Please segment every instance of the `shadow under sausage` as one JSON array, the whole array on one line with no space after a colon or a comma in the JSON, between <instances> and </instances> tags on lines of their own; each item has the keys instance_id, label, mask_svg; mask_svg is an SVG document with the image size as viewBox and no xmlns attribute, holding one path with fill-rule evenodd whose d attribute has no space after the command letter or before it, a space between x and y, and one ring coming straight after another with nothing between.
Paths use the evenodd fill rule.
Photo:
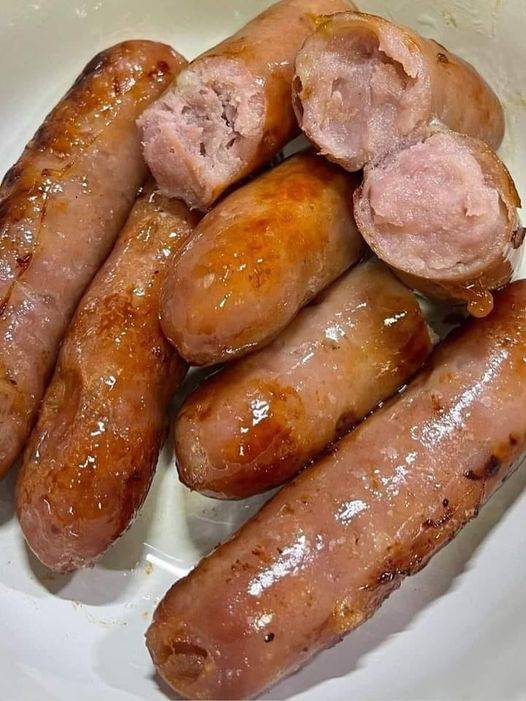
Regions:
<instances>
[{"instance_id":1,"label":"shadow under sausage","mask_svg":"<svg viewBox=\"0 0 526 701\"><path fill-rule=\"evenodd\" d=\"M162 471L175 469L170 463L173 452L171 441L167 440L161 452L159 459L159 464L147 497L135 520L124 534L115 542L98 563L98 567L110 570L132 570L141 565L145 559L146 546L152 527L153 522L156 517L158 503L162 486Z\"/></svg>"},{"instance_id":2,"label":"shadow under sausage","mask_svg":"<svg viewBox=\"0 0 526 701\"><path fill-rule=\"evenodd\" d=\"M233 501L215 499L207 497L195 492L185 489L183 495L183 501L188 535L199 554L199 558L209 554L213 549L226 540L236 531L252 516L259 511L261 507L277 490L248 499Z\"/></svg>"},{"instance_id":3,"label":"shadow under sausage","mask_svg":"<svg viewBox=\"0 0 526 701\"><path fill-rule=\"evenodd\" d=\"M88 568L65 574L61 574L48 569L36 558L26 546L27 563L35 579L51 594L64 600L87 606L104 606L125 599L126 591L134 587L134 570L128 571L117 571L105 570L98 565L92 568Z\"/></svg>"},{"instance_id":4,"label":"shadow under sausage","mask_svg":"<svg viewBox=\"0 0 526 701\"><path fill-rule=\"evenodd\" d=\"M188 396L204 382L208 378L220 371L225 365L216 365L208 367L191 367L188 372L179 390L174 397L171 403L170 410L170 436L173 423L173 419Z\"/></svg>"},{"instance_id":5,"label":"shadow under sausage","mask_svg":"<svg viewBox=\"0 0 526 701\"><path fill-rule=\"evenodd\" d=\"M0 483L0 529L11 521L15 516L16 511L15 496L15 490L17 477L20 466L20 461L18 461L11 469Z\"/></svg>"},{"instance_id":6,"label":"shadow under sausage","mask_svg":"<svg viewBox=\"0 0 526 701\"><path fill-rule=\"evenodd\" d=\"M477 519L466 527L446 548L439 553L423 571L409 580L418 585L418 591L411 590L406 581L370 620L347 637L344 642L321 654L293 675L282 681L260 698L267 700L283 701L297 694L303 693L330 679L349 675L360 666L364 658L392 637L407 629L413 620L423 613L427 607L454 587L455 580L467 569L470 560L505 513L517 500L526 488L526 465L523 464L482 510ZM349 678L349 691L347 698L352 701L352 680Z\"/></svg>"},{"instance_id":7,"label":"shadow under sausage","mask_svg":"<svg viewBox=\"0 0 526 701\"><path fill-rule=\"evenodd\" d=\"M27 544L24 541L24 552L28 566L37 582L51 594L60 596L61 591L71 583L75 573L62 574L52 571L40 562L32 552ZM70 597L63 597L69 599Z\"/></svg>"}]
</instances>

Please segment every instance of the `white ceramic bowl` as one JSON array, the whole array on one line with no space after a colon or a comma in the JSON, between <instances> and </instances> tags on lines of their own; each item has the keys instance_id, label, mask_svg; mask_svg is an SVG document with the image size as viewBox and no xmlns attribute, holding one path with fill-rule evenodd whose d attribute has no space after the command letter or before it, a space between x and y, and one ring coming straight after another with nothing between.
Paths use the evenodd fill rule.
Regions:
<instances>
[{"instance_id":1,"label":"white ceramic bowl","mask_svg":"<svg viewBox=\"0 0 526 701\"><path fill-rule=\"evenodd\" d=\"M167 450L146 504L136 524L94 569L66 577L50 574L27 553L13 514L13 475L0 485L0 701L105 701L158 700L170 698L168 690L159 686L142 639L154 607L169 586L256 509L260 499L238 504L218 503L190 493L179 484ZM526 700L526 534L526 472L523 468L501 490L480 516L419 575L407 581L372 620L334 649L323 654L301 672L278 685L266 698L352 701L428 699ZM89 58L104 47L124 38L152 38L166 41L191 58L270 4L268 0L13 0L0 0L0 174L16 160L22 147ZM526 196L526 17L525 0L361 0L360 7L412 24L475 63L495 87L506 105L508 132L502 153Z\"/></svg>"}]
</instances>

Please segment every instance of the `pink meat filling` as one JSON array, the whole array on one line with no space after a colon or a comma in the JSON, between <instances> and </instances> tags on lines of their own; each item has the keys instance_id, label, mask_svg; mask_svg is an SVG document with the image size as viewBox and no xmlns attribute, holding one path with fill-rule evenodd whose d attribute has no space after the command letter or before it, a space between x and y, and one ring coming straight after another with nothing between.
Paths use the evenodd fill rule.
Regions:
<instances>
[{"instance_id":1,"label":"pink meat filling","mask_svg":"<svg viewBox=\"0 0 526 701\"><path fill-rule=\"evenodd\" d=\"M303 131L320 147L322 152L351 170L359 170L368 162L383 155L428 118L429 104L426 82L419 78L419 60L410 54L404 43L395 35L380 36L364 27L351 25L352 29L329 35L314 36L306 48L298 57L296 86L301 103Z\"/></svg>"},{"instance_id":2,"label":"pink meat filling","mask_svg":"<svg viewBox=\"0 0 526 701\"><path fill-rule=\"evenodd\" d=\"M181 73L173 87L146 111L138 122L142 132L145 158L163 193L169 196L182 198L192 207L205 208L217 189L223 189L224 182L229 182L234 174L239 171L240 163L250 160L257 148L263 130L264 114L264 92L241 63L227 58L212 57L200 61Z\"/></svg>"},{"instance_id":3,"label":"pink meat filling","mask_svg":"<svg viewBox=\"0 0 526 701\"><path fill-rule=\"evenodd\" d=\"M497 247L501 247L507 224L505 208L496 189L487 182L479 163L466 146L449 134L437 133L423 142L401 151L381 166L371 170L365 184L375 228L375 240L378 251L385 252L385 260L399 269L419 275L436 276L460 274L472 269L488 258Z\"/></svg>"}]
</instances>

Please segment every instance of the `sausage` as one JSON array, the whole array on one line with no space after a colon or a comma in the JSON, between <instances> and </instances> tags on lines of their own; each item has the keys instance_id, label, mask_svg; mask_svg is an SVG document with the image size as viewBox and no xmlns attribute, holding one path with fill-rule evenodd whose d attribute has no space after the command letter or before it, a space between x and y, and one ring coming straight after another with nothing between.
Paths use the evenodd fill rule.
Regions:
<instances>
[{"instance_id":1,"label":"sausage","mask_svg":"<svg viewBox=\"0 0 526 701\"><path fill-rule=\"evenodd\" d=\"M469 312L476 316L484 316L491 311L493 301L491 292L509 282L519 258L517 251L523 241L523 231L519 224L517 210L520 200L509 172L497 156L485 143L447 130L431 129L426 135L366 169L363 184L355 194L355 218L360 231L375 253L395 270L403 280L426 295L458 303L467 303Z\"/></svg>"},{"instance_id":2,"label":"sausage","mask_svg":"<svg viewBox=\"0 0 526 701\"><path fill-rule=\"evenodd\" d=\"M184 358L192 365L208 365L238 357L272 340L292 319L299 309L355 262L363 251L363 240L357 231L352 212L352 195L359 181L311 153L305 153L293 157L230 195L201 221L192 240L171 267L162 293L161 320L164 332Z\"/></svg>"},{"instance_id":3,"label":"sausage","mask_svg":"<svg viewBox=\"0 0 526 701\"><path fill-rule=\"evenodd\" d=\"M219 547L188 576L173 587L159 605L147 634L147 645L160 675L182 696L196 699L239 699L255 696L366 620L407 575L414 574L468 522L514 468L526 444L526 281L515 283L498 296L494 313L484 319L472 319L464 329L439 347L425 371L417 377L406 392L374 414L338 444L333 452L282 490L227 543Z\"/></svg>"},{"instance_id":4,"label":"sausage","mask_svg":"<svg viewBox=\"0 0 526 701\"><path fill-rule=\"evenodd\" d=\"M448 128L482 140L495 150L501 144L505 128L503 109L496 95L474 68L433 40L424 38L411 29L396 25L383 18L361 13L348 12L338 14L321 23L316 33L309 37L297 57L293 93L293 99L299 123L304 132L324 155L352 171L359 170L368 162L377 160L437 118Z\"/></svg>"},{"instance_id":5,"label":"sausage","mask_svg":"<svg viewBox=\"0 0 526 701\"><path fill-rule=\"evenodd\" d=\"M7 174L0 189L0 477L4 475L20 452L34 423L39 404L55 362L59 344L82 293L107 255L127 217L146 174L135 120L145 106L161 93L184 64L184 59L165 45L147 41L128 41L102 52L89 63L70 91L49 115L17 163Z\"/></svg>"},{"instance_id":6,"label":"sausage","mask_svg":"<svg viewBox=\"0 0 526 701\"><path fill-rule=\"evenodd\" d=\"M38 558L48 567L63 572L92 564L129 526L146 497L165 435L168 403L186 372L186 366L163 336L159 322L159 290L170 258L189 236L197 220L181 201L163 198L149 183L134 207L113 251L84 296L64 340L55 372L43 401L39 419L27 447L17 486L17 513L27 543Z\"/></svg>"},{"instance_id":7,"label":"sausage","mask_svg":"<svg viewBox=\"0 0 526 701\"><path fill-rule=\"evenodd\" d=\"M183 198L191 207L207 210L225 189L263 164L278 152L299 131L291 102L291 89L295 57L303 42L316 25L317 16L354 8L348 0L281 0L269 8L232 36L194 60L173 85L139 120L143 135L145 158L161 189L166 195Z\"/></svg>"},{"instance_id":8,"label":"sausage","mask_svg":"<svg viewBox=\"0 0 526 701\"><path fill-rule=\"evenodd\" d=\"M432 345L426 321L414 296L377 260L371 259L343 276L299 315L270 346L245 358L208 379L185 402L175 422L175 450L180 478L188 487L214 497L238 498L252 495L285 482L322 451L328 445L358 422L381 401L390 396L418 370L430 352Z\"/></svg>"}]
</instances>

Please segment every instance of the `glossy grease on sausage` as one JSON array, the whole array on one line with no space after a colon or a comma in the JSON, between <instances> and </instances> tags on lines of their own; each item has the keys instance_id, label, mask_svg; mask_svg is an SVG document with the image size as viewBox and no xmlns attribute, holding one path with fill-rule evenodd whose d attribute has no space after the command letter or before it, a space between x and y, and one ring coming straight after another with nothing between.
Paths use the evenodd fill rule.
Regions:
<instances>
[{"instance_id":1,"label":"glossy grease on sausage","mask_svg":"<svg viewBox=\"0 0 526 701\"><path fill-rule=\"evenodd\" d=\"M351 428L379 403L389 397L417 371L433 347L426 321L414 296L377 260L371 259L345 274L301 313L270 345L212 376L187 398L176 419L174 433L177 464L181 481L191 488L211 496L230 498L246 497L284 483L333 441Z\"/></svg>"},{"instance_id":2,"label":"glossy grease on sausage","mask_svg":"<svg viewBox=\"0 0 526 701\"><path fill-rule=\"evenodd\" d=\"M165 45L147 41L130 41L119 44L96 56L87 66L72 88L47 118L16 164L7 174L0 189L0 477L5 473L19 454L35 420L38 407L54 364L61 339L82 293L107 255L127 217L146 174L135 120L145 107L160 95L184 64L184 59Z\"/></svg>"},{"instance_id":3,"label":"glossy grease on sausage","mask_svg":"<svg viewBox=\"0 0 526 701\"><path fill-rule=\"evenodd\" d=\"M171 196L183 198L190 206L206 210L228 186L247 175L274 156L299 131L291 103L291 87L296 55L306 37L315 29L317 17L354 8L349 0L281 0L271 6L232 36L194 60L173 85L141 118L145 157L162 191Z\"/></svg>"},{"instance_id":4,"label":"glossy grease on sausage","mask_svg":"<svg viewBox=\"0 0 526 701\"><path fill-rule=\"evenodd\" d=\"M17 514L28 545L45 565L59 571L68 571L91 564L127 529L145 499L155 468L166 429L168 402L186 372L186 366L162 334L159 322L159 300L160 288L169 260L187 239L197 220L180 200L166 200L150 183L137 201L112 253L84 296L64 340L55 372L44 399L38 422L30 439L17 486Z\"/></svg>"},{"instance_id":5,"label":"glossy grease on sausage","mask_svg":"<svg viewBox=\"0 0 526 701\"><path fill-rule=\"evenodd\" d=\"M433 40L422 37L413 30L393 23L383 18L362 13L346 12L329 17L306 41L296 60L293 100L300 125L307 136L328 158L353 171L383 156L436 118L450 129L482 140L495 150L502 142L505 126L503 109L495 93L473 67Z\"/></svg>"},{"instance_id":6,"label":"glossy grease on sausage","mask_svg":"<svg viewBox=\"0 0 526 701\"><path fill-rule=\"evenodd\" d=\"M402 395L371 416L336 446L334 453L313 466L275 496L235 537L219 548L169 591L158 607L147 635L147 644L159 673L176 691L188 698L240 699L255 696L366 620L406 576L416 572L465 525L510 473L526 447L526 281L513 284L497 296L494 313L483 319L472 320L438 349L427 367Z\"/></svg>"},{"instance_id":7,"label":"glossy grease on sausage","mask_svg":"<svg viewBox=\"0 0 526 701\"><path fill-rule=\"evenodd\" d=\"M363 249L363 241L357 231L352 212L352 195L359 181L310 152L295 156L230 195L202 220L192 240L172 266L163 290L162 311L162 328L183 357L192 365L208 365L238 357L269 342L292 320L297 311L359 258Z\"/></svg>"}]
</instances>

